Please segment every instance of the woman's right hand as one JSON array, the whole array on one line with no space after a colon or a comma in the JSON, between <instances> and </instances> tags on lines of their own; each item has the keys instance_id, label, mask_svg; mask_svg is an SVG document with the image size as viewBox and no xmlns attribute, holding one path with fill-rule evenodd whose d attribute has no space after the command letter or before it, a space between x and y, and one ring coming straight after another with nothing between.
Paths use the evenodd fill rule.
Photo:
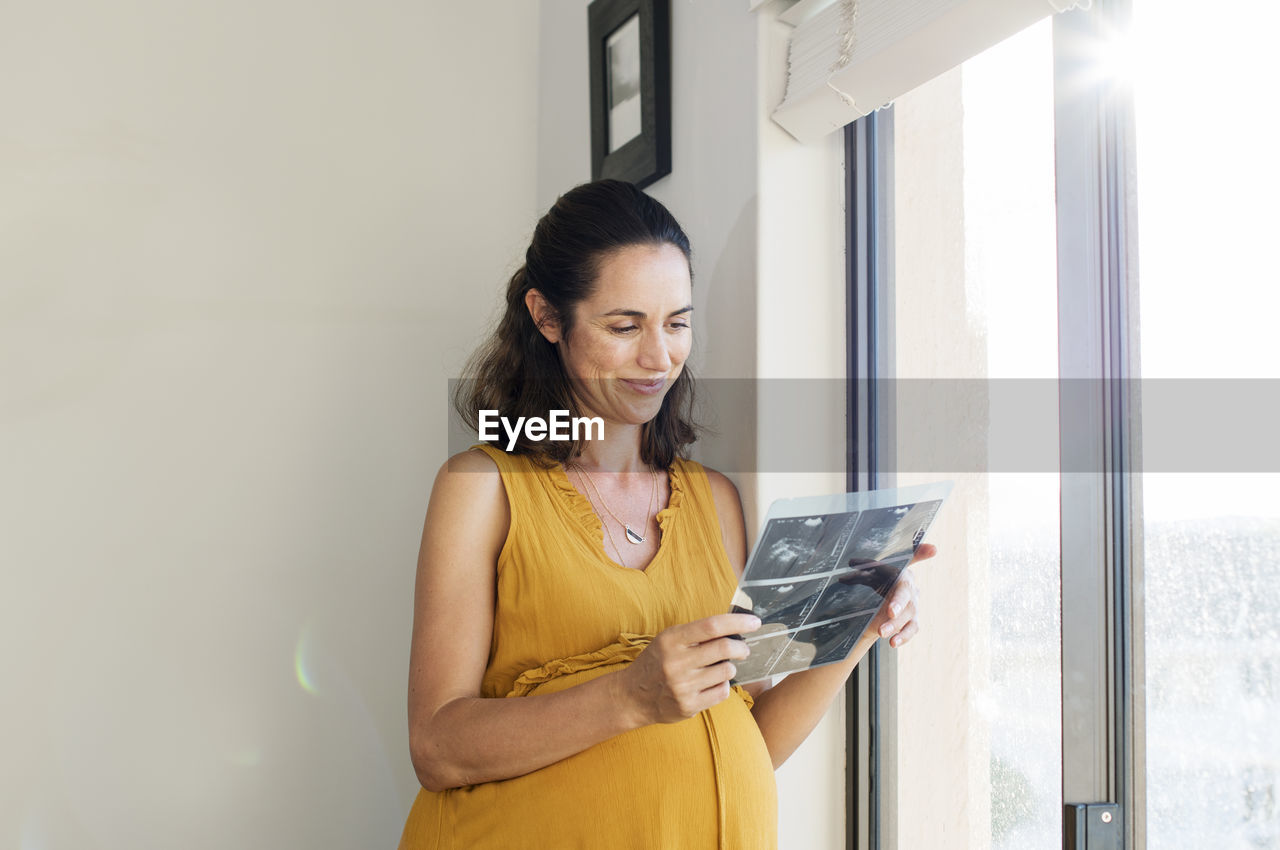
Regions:
<instances>
[{"instance_id":1,"label":"woman's right hand","mask_svg":"<svg viewBox=\"0 0 1280 850\"><path fill-rule=\"evenodd\" d=\"M751 614L721 614L666 629L657 635L635 661L619 672L620 682L625 689L623 696L633 707L640 725L679 722L725 700L731 692L730 681L737 672L733 661L748 657L749 649L745 641L733 636L748 633L760 628L760 620Z\"/></svg>"}]
</instances>

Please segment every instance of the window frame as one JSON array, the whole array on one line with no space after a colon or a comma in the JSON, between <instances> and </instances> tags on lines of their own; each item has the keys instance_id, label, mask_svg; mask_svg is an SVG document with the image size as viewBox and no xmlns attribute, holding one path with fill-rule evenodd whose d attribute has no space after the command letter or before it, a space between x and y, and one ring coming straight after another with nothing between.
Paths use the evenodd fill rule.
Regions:
<instances>
[{"instance_id":1,"label":"window frame","mask_svg":"<svg viewBox=\"0 0 1280 850\"><path fill-rule=\"evenodd\" d=\"M891 486L894 424L892 394L878 393L879 380L892 379L893 321L893 229L887 201L893 197L893 114L890 106L844 127L846 221L848 244L846 252L847 307L846 418L849 430L846 470L847 490L858 491ZM892 653L881 653L878 641L858 666L846 691L846 848L854 850L897 846L893 818L885 816L896 810L896 719L889 707L896 699L896 661Z\"/></svg>"},{"instance_id":2,"label":"window frame","mask_svg":"<svg viewBox=\"0 0 1280 850\"><path fill-rule=\"evenodd\" d=\"M1053 26L1060 403L1063 847L1075 847L1075 816L1085 817L1089 804L1119 805L1120 819L1113 827L1125 847L1145 849L1145 717L1140 404L1137 392L1137 232L1132 92L1088 73L1090 60L1114 33L1122 31L1132 16L1130 0L1096 0L1092 8L1055 15ZM893 110L888 106L845 127L848 485L850 491L892 486L894 412L876 383L893 378ZM850 850L896 850L896 667L893 655L874 648L852 678L846 697L846 847Z\"/></svg>"},{"instance_id":3,"label":"window frame","mask_svg":"<svg viewBox=\"0 0 1280 850\"><path fill-rule=\"evenodd\" d=\"M1100 0L1089 10L1060 15L1054 19L1055 109L1059 331L1060 423L1062 483L1062 681L1064 829L1072 827L1071 805L1109 802L1120 806L1123 846L1145 848L1145 671L1143 637L1141 467L1138 338L1137 228L1133 98L1129 88L1091 75L1090 64L1132 17L1129 0Z\"/></svg>"}]
</instances>

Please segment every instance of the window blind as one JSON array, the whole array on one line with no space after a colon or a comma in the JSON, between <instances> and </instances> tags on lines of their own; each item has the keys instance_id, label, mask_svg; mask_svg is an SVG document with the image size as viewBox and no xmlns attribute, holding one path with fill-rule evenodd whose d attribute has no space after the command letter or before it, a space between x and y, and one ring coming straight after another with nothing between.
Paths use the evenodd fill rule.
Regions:
<instances>
[{"instance_id":1,"label":"window blind","mask_svg":"<svg viewBox=\"0 0 1280 850\"><path fill-rule=\"evenodd\" d=\"M848 0L802 0L779 17L794 26L789 47L786 97L773 113L773 119L801 142L813 141L857 119L1049 15L1079 6L1088 7L1088 0Z\"/></svg>"}]
</instances>

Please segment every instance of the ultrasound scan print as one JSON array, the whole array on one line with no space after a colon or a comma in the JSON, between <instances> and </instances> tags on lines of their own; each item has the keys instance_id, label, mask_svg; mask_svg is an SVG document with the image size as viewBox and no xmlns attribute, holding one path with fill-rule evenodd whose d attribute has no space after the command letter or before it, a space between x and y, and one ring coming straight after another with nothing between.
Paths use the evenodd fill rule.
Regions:
<instances>
[{"instance_id":1,"label":"ultrasound scan print","mask_svg":"<svg viewBox=\"0 0 1280 850\"><path fill-rule=\"evenodd\" d=\"M737 665L736 681L744 683L845 660L867 630L915 554L951 486L950 481L902 489L776 501L769 514L794 514L768 518L731 603L732 611L753 613L762 620L762 628L744 636L752 655ZM833 505L843 505L845 510L831 513ZM889 505L885 507L863 508L867 504Z\"/></svg>"}]
</instances>

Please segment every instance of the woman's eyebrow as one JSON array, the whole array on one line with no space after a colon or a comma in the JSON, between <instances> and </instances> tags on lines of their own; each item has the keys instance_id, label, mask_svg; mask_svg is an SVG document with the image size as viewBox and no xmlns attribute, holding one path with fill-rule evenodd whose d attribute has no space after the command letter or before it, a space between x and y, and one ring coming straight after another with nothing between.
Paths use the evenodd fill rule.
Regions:
<instances>
[{"instance_id":1,"label":"woman's eyebrow","mask_svg":"<svg viewBox=\"0 0 1280 850\"><path fill-rule=\"evenodd\" d=\"M632 309L618 308L600 315L603 317L609 317L614 316L640 318L647 318L647 314L642 311ZM687 305L679 309L671 312L667 318L690 312L694 309L692 305Z\"/></svg>"}]
</instances>

